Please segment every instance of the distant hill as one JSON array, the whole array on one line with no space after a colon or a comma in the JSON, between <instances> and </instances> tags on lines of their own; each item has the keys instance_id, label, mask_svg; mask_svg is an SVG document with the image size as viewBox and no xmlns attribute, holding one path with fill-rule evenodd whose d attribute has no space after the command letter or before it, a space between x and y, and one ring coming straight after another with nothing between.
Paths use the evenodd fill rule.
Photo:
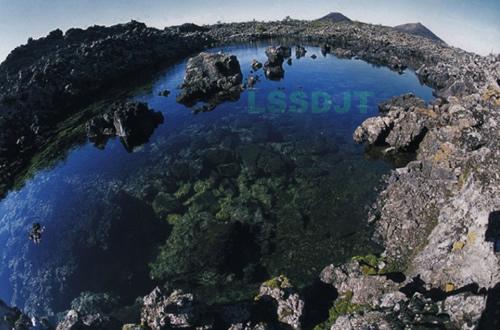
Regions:
<instances>
[{"instance_id":1,"label":"distant hill","mask_svg":"<svg viewBox=\"0 0 500 330\"><path fill-rule=\"evenodd\" d=\"M328 21L336 23L341 22L351 22L351 20L347 17L342 14L343 13L335 12L332 12L317 20L320 21Z\"/></svg>"},{"instance_id":2,"label":"distant hill","mask_svg":"<svg viewBox=\"0 0 500 330\"><path fill-rule=\"evenodd\" d=\"M444 43L444 41L442 40L436 35L426 27L420 23L407 23L409 24L404 24L396 26L393 28L401 32L404 32L410 34L424 37L434 41Z\"/></svg>"}]
</instances>

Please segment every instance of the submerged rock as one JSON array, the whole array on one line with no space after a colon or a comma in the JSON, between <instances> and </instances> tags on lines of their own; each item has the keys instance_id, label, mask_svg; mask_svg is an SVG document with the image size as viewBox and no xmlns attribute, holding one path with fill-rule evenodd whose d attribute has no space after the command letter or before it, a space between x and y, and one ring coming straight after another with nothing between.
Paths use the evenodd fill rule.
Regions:
<instances>
[{"instance_id":1,"label":"submerged rock","mask_svg":"<svg viewBox=\"0 0 500 330\"><path fill-rule=\"evenodd\" d=\"M242 89L242 74L240 66L236 56L219 53L216 54L203 52L196 56L189 59L187 64L185 77L181 87L181 93L176 100L188 106L192 106L199 101L206 102L212 105L216 105L225 100L231 100L238 99Z\"/></svg>"},{"instance_id":2,"label":"submerged rock","mask_svg":"<svg viewBox=\"0 0 500 330\"><path fill-rule=\"evenodd\" d=\"M160 96L168 97L170 94L171 93L170 90L167 89L162 91L159 93L159 97Z\"/></svg>"},{"instance_id":3,"label":"submerged rock","mask_svg":"<svg viewBox=\"0 0 500 330\"><path fill-rule=\"evenodd\" d=\"M46 228L39 223L34 223L29 233L29 239L35 243L35 244L39 244L41 241L42 235L45 229Z\"/></svg>"}]
</instances>

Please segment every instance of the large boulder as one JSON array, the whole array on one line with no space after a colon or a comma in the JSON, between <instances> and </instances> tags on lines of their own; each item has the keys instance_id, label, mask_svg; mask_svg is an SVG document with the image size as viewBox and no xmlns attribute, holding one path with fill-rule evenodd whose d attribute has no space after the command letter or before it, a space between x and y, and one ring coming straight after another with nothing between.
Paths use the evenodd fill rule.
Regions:
<instances>
[{"instance_id":1,"label":"large boulder","mask_svg":"<svg viewBox=\"0 0 500 330\"><path fill-rule=\"evenodd\" d=\"M219 53L209 53L203 52L198 55L189 59L186 69L186 72L180 95L177 97L177 101L191 107L200 101L209 103L215 105L225 100L233 100L238 98L242 90L242 74L239 62L236 56Z\"/></svg>"},{"instance_id":2,"label":"large boulder","mask_svg":"<svg viewBox=\"0 0 500 330\"><path fill-rule=\"evenodd\" d=\"M405 94L378 105L382 116L369 118L362 123L355 131L352 138L358 143L362 143L366 142L370 145L378 145L391 147L397 151L405 151L414 152L417 148L430 127L433 127L438 116L433 108L426 108L423 100L412 94Z\"/></svg>"},{"instance_id":3,"label":"large boulder","mask_svg":"<svg viewBox=\"0 0 500 330\"><path fill-rule=\"evenodd\" d=\"M267 48L265 52L268 59L267 64L270 65L281 65L284 61L285 59L290 57L291 55L291 51L290 47L284 46L278 46L276 47L272 46Z\"/></svg>"}]
</instances>

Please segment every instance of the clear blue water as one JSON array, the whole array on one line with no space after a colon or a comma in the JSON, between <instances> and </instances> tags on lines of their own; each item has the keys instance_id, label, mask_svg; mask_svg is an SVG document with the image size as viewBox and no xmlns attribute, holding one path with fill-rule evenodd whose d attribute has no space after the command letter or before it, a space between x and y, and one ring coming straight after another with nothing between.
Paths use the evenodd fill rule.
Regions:
<instances>
[{"instance_id":1,"label":"clear blue water","mask_svg":"<svg viewBox=\"0 0 500 330\"><path fill-rule=\"evenodd\" d=\"M373 66L360 60L339 59L331 55L322 56L318 48L308 47L307 56L285 66L285 80L269 81L258 71L260 80L253 90L245 90L238 101L221 104L212 112L195 114L174 100L183 77L186 61L178 63L160 75L149 90L137 92L133 99L145 102L152 108L163 113L166 121L157 128L147 143L131 152L126 151L119 139L111 139L102 151L91 143L75 146L64 159L49 169L41 170L18 190L10 192L0 203L0 298L32 313L49 314L64 310L81 291L112 292L130 302L135 297L147 293L155 283L169 282L171 287L182 286L209 296L229 288L244 291L267 277L283 273L304 284L319 273L322 267L364 249L356 242L366 208L372 201L379 178L392 167L389 163L364 158L363 147L352 143L352 131L366 118L376 115L378 102L403 93L412 92L429 102L433 90L421 84L411 71L400 75L386 68ZM178 197L183 185L208 184L210 188L221 192L207 202L192 202L189 196L180 198L184 205L174 219L157 212L151 206L155 196L171 178L174 166L203 167L188 178L173 180ZM258 146L264 174L248 174L244 164L239 164L240 173L228 178L218 174L219 168L205 170L206 164L200 161L204 150L223 147L234 151L237 163L241 161L239 149L250 145ZM176 241L170 235L183 235L179 224L195 213L216 215L226 200L234 204L229 215L218 215L213 223L205 219L200 226L186 229L186 241L199 242L210 255L196 264L198 250L189 244L177 250ZM250 75L252 59L266 61L264 45L247 45L218 49L238 56L245 79ZM248 113L249 103L268 110L283 100L289 109L294 93L299 93L309 106L305 113ZM347 111L312 112L312 97L323 95L317 106L343 106L346 96L353 104ZM28 240L28 230L35 221L44 224L45 230L41 244L37 245ZM207 244L208 239L227 240L230 233L241 235L241 243ZM278 164L278 172L266 172L276 155L285 162ZM360 106L359 92L369 96L366 108ZM233 185L237 193L229 196L225 185ZM168 98L158 94L166 88L173 92ZM191 273L180 280L175 275L184 271ZM155 269L156 279L150 279L151 266ZM237 221L238 229L224 227ZM241 254L227 253L230 248L237 249ZM315 61L309 57L312 53L319 55ZM194 189L187 195L198 196ZM152 198L145 188L152 188Z\"/></svg>"}]
</instances>

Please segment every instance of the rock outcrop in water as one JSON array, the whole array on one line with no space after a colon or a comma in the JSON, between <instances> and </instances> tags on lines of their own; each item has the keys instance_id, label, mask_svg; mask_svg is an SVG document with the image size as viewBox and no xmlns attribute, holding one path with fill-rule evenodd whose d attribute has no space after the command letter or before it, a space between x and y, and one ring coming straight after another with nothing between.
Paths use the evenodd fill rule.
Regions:
<instances>
[{"instance_id":1,"label":"rock outcrop in water","mask_svg":"<svg viewBox=\"0 0 500 330\"><path fill-rule=\"evenodd\" d=\"M109 138L115 136L120 137L126 149L132 151L134 147L141 145L147 142L150 137L159 124L163 123L163 116L160 112L156 112L148 108L147 104L138 102L128 102L126 103L117 103L113 105L108 113L96 117L87 122L86 126L87 136L98 147L103 148Z\"/></svg>"},{"instance_id":2,"label":"rock outcrop in water","mask_svg":"<svg viewBox=\"0 0 500 330\"><path fill-rule=\"evenodd\" d=\"M406 94L386 102L380 106L381 116L368 119L359 126L354 133L353 138L358 143L368 142L373 145L387 145L397 152L405 151L414 152L429 129L434 126L438 115L434 112L433 108L426 108L425 102L412 94Z\"/></svg>"},{"instance_id":3,"label":"rock outcrop in water","mask_svg":"<svg viewBox=\"0 0 500 330\"><path fill-rule=\"evenodd\" d=\"M266 51L266 55L268 59L264 65L264 68L266 77L272 80L280 80L284 78L284 73L283 64L286 58L290 58L291 54L291 48L284 46L280 46L276 47L269 47Z\"/></svg>"},{"instance_id":4,"label":"rock outcrop in water","mask_svg":"<svg viewBox=\"0 0 500 330\"><path fill-rule=\"evenodd\" d=\"M306 48L300 45L297 45L295 49L296 58L299 59L305 56L307 52Z\"/></svg>"},{"instance_id":5,"label":"rock outcrop in water","mask_svg":"<svg viewBox=\"0 0 500 330\"><path fill-rule=\"evenodd\" d=\"M178 102L191 106L201 101L208 103L211 108L226 100L237 100L242 90L242 75L240 65L236 57L232 55L207 53L203 52L196 56L189 59L186 69L186 72L181 92L177 99Z\"/></svg>"},{"instance_id":6,"label":"rock outcrop in water","mask_svg":"<svg viewBox=\"0 0 500 330\"><path fill-rule=\"evenodd\" d=\"M205 31L187 32L149 29L137 22L108 28L72 29L64 35L59 30L15 50L0 67L1 119L0 123L1 177L4 191L23 164L42 143L43 138L60 119L79 109L82 101L114 81L163 60L172 60L191 51L198 50L212 43L244 42L270 38L292 37L301 42L330 45L334 53L352 56L399 71L407 67L414 69L423 82L435 88L438 100L431 105L415 106L415 98L401 98L382 108L382 119L372 119L358 131L358 139L385 144L397 150L416 151L416 160L393 171L387 179L370 218L378 240L384 247L384 262L393 273L404 273L409 280L400 284L379 273L386 267L367 267L366 272L351 269L352 265L343 265L342 272L354 272L345 282L331 281L331 285L342 289L331 313L334 329L365 326L398 326L402 319L409 327L421 325L422 319L438 325L463 327L468 323L492 329L498 328L498 286L500 282L500 262L495 245L498 241L495 224L500 207L500 179L497 172L500 167L500 85L500 59L498 55L480 56L422 38L398 32L392 28L353 22L338 25L327 21L288 21L268 23L254 22L214 25ZM371 301L380 298L375 307L364 305L363 288L366 283L370 283ZM260 164L264 171L281 171L280 161L276 159L265 166ZM249 151L248 163L257 163ZM190 174L180 170L176 173L183 176Z\"/></svg>"}]
</instances>

